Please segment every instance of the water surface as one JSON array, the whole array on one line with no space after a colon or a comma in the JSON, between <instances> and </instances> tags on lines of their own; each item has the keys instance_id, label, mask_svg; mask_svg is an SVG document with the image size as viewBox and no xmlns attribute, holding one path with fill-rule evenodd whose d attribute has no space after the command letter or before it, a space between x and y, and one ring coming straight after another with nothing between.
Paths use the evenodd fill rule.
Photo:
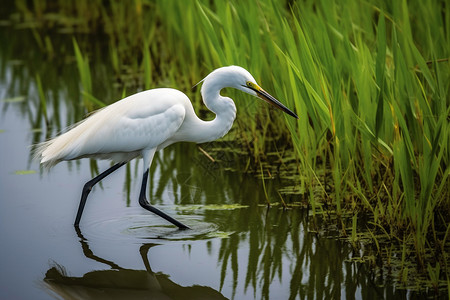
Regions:
<instances>
[{"instance_id":1,"label":"water surface","mask_svg":"<svg viewBox=\"0 0 450 300\"><path fill-rule=\"evenodd\" d=\"M299 207L285 210L276 205L268 210L261 180L240 172L239 154L225 155L214 164L193 144L173 145L157 155L151 170L148 197L153 204L192 228L181 231L141 208L137 202L143 168L141 160L133 161L104 180L90 195L78 231L73 226L82 186L92 175L109 167L109 162L96 162L85 159L75 162L63 162L46 173L32 159L29 146L55 134L69 124L81 119L84 114L80 93L79 80L72 55L71 40L65 36L53 39L55 48L60 49L60 56L50 58L41 53L29 31L5 27L0 30L0 217L0 299L46 299L53 298L110 299L129 299L151 297L158 299L279 299L329 298L368 299L406 297L408 292L394 289L385 279L374 275L362 264L351 262L352 250L347 244L335 239L321 238L316 234L307 210ZM97 95L103 95L108 103L118 99L121 90L107 86L112 80L100 55L93 58ZM264 182L271 201L278 202L277 190L283 187L283 182L272 179ZM48 122L44 117L38 94L37 76L41 80L47 103ZM207 150L215 148L215 143L201 146ZM294 197L285 196L288 202L300 201ZM232 166L236 171L227 171Z\"/></svg>"}]
</instances>

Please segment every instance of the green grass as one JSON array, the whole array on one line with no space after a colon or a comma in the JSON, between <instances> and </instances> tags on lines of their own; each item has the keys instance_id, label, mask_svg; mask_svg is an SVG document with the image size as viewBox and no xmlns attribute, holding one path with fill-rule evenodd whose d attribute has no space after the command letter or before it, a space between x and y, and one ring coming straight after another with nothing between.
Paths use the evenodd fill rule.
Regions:
<instances>
[{"instance_id":1,"label":"green grass","mask_svg":"<svg viewBox=\"0 0 450 300\"><path fill-rule=\"evenodd\" d=\"M448 241L450 206L449 152L450 14L450 7L443 1L307 1L287 3L280 1L151 1L111 2L106 5L100 1L61 2L50 8L45 1L36 1L34 9L17 0L17 6L25 18L35 18L51 25L59 22L48 19L48 10L55 9L66 32L102 34L107 40L111 64L116 75L128 91L167 85L183 90L190 96L197 111L205 110L198 94L189 89L213 68L233 64L240 65L250 70L260 84L298 114L299 121L284 115L233 91L225 92L235 98L239 112L233 136L253 160L256 172L272 149L294 148L299 171L298 184L304 187L314 214L324 208L320 203L329 202L338 215L349 209L369 212L373 217L373 229L404 245L413 245L420 270L428 273L433 282L449 275ZM85 106L90 109L104 105L94 95L88 56L89 46L74 41L74 51L80 74ZM44 40L41 48L55 53L51 41ZM353 220L352 239L356 241L356 216ZM405 277L411 270L405 267L402 272ZM325 189L326 184L332 187L331 193ZM134 88L126 85L130 82L136 82ZM375 235L371 233L379 249Z\"/></svg>"}]
</instances>

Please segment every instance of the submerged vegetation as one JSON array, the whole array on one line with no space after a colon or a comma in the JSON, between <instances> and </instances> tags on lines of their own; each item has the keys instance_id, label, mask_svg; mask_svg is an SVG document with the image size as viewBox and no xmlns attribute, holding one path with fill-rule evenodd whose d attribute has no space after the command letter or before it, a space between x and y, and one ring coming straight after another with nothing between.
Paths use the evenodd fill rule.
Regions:
<instances>
[{"instance_id":1,"label":"submerged vegetation","mask_svg":"<svg viewBox=\"0 0 450 300\"><path fill-rule=\"evenodd\" d=\"M90 111L136 91L161 86L172 86L186 92L200 115L211 118L205 111L198 94L189 89L215 67L234 64L248 68L262 86L295 111L301 119L295 120L277 113L241 94L234 96L239 112L234 131L224 139L246 154L245 170L261 173L263 182L277 172L289 175L295 186L292 190L279 191L283 206L303 198L308 203L314 216L328 218L338 225L340 233L358 250L362 241L371 243L373 251L364 259L377 265L390 267L396 262L397 278L401 283L420 285L412 275L417 270L426 277L428 286L437 289L450 286L450 181L449 176L450 116L450 6L444 1L345 1L338 3L327 1L125 1L34 1L30 7L27 1L15 0L16 10L10 19L32 30L36 42L50 61L60 54L50 36L55 33L73 35L71 46L62 51L71 52L80 76L82 102L77 108L79 118ZM101 51L114 76L107 85L117 87L105 97L96 86L92 74L98 71L89 59L94 51ZM43 89L45 79L37 75L39 97L45 121L49 126L61 127L56 108L50 108ZM366 215L365 229L358 225L360 215Z\"/></svg>"}]
</instances>

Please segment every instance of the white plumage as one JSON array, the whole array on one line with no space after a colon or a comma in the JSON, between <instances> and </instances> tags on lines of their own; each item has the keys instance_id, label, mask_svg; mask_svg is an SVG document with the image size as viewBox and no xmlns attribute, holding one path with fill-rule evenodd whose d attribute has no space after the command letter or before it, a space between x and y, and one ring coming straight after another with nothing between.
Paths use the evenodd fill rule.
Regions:
<instances>
[{"instance_id":1,"label":"white plumage","mask_svg":"<svg viewBox=\"0 0 450 300\"><path fill-rule=\"evenodd\" d=\"M213 121L203 121L197 117L189 99L184 93L174 89L164 88L148 90L132 95L110 105L94 113L84 120L72 126L69 130L53 139L37 145L35 152L41 163L46 167L50 167L61 161L88 157L112 160L118 164L90 181L84 186L87 191L83 193L75 223L77 227L88 193L96 183L130 160L140 156L144 157L144 181L141 190L140 204L145 208L154 212L181 228L188 228L182 224L150 206L145 198L145 191L148 172L154 153L175 142L186 141L201 143L215 140L223 136L230 130L236 115L236 108L232 99L220 96L220 89L227 87L232 87L252 95L257 96L296 118L296 115L258 86L252 75L243 68L236 66L230 66L217 69L208 75L203 81L201 92L205 105L217 115Z\"/></svg>"},{"instance_id":2,"label":"white plumage","mask_svg":"<svg viewBox=\"0 0 450 300\"><path fill-rule=\"evenodd\" d=\"M182 93L173 89L155 89L138 93L123 99L96 112L61 135L38 146L38 152L41 156L41 164L51 166L63 160L70 160L85 157L95 157L105 159L110 159L116 162L126 162L140 155L143 149L156 148L173 136L183 123L187 110L191 109L189 99Z\"/></svg>"}]
</instances>

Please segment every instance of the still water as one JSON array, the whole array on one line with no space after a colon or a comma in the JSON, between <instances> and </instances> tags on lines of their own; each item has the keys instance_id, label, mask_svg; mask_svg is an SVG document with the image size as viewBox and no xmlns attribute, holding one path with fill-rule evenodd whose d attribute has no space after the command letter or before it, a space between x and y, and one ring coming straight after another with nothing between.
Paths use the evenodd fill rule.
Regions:
<instances>
[{"instance_id":1,"label":"still water","mask_svg":"<svg viewBox=\"0 0 450 300\"><path fill-rule=\"evenodd\" d=\"M141 161L133 161L97 185L90 195L78 231L73 226L82 186L92 175L109 167L109 162L96 163L87 159L61 163L48 172L44 172L30 155L30 145L51 136L82 117L79 82L69 37L57 45L61 52L61 57L47 57L40 52L29 31L7 27L0 30L0 292L0 299L279 299L368 299L408 297L408 291L394 289L386 279L376 275L363 264L351 262L352 250L349 245L336 239L328 239L317 235L307 210L300 207L284 210L276 206L268 209L261 179L242 173L238 155L225 155L213 151L220 142L201 146L220 158L214 163L193 144L173 145L157 155L151 170L148 197L153 204L193 229L181 231L140 207L137 202L143 165ZM93 59L94 82L108 82L107 67L102 66L100 55ZM278 202L277 190L284 186L282 181L270 179L264 183L271 201ZM111 101L118 99L119 91L114 94L109 86L98 86L96 95L103 95ZM47 122L39 98L39 80L47 100ZM288 202L300 201L294 197L285 196Z\"/></svg>"}]
</instances>

